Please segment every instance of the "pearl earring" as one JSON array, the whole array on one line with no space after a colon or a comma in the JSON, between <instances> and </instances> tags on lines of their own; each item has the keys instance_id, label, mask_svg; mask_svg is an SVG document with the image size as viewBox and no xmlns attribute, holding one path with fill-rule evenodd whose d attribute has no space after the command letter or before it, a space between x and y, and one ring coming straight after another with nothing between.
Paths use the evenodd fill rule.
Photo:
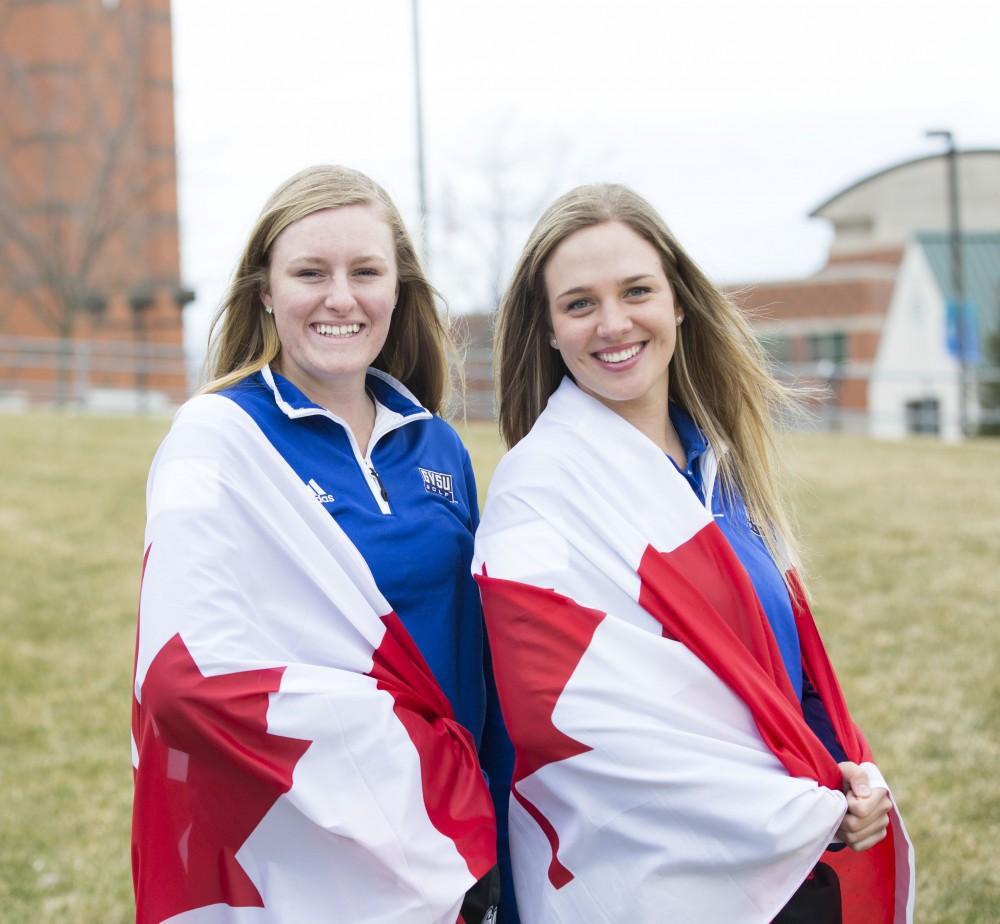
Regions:
<instances>
[{"instance_id":1,"label":"pearl earring","mask_svg":"<svg viewBox=\"0 0 1000 924\"><path fill-rule=\"evenodd\" d=\"M675 321L676 325L680 325L684 319L684 317L683 313L680 313L675 316Z\"/></svg>"},{"instance_id":2,"label":"pearl earring","mask_svg":"<svg viewBox=\"0 0 1000 924\"><path fill-rule=\"evenodd\" d=\"M270 306L265 306L265 310L268 315L274 314L273 313L273 308Z\"/></svg>"}]
</instances>

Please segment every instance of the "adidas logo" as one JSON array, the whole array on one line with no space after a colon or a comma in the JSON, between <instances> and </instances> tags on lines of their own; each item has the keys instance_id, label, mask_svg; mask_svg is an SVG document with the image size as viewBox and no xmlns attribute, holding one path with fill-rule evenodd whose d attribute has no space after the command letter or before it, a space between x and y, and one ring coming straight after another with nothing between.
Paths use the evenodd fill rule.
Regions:
<instances>
[{"instance_id":1,"label":"adidas logo","mask_svg":"<svg viewBox=\"0 0 1000 924\"><path fill-rule=\"evenodd\" d=\"M334 497L330 494L324 491L314 479L310 479L308 482L308 486L312 489L318 501L325 504L334 502Z\"/></svg>"}]
</instances>

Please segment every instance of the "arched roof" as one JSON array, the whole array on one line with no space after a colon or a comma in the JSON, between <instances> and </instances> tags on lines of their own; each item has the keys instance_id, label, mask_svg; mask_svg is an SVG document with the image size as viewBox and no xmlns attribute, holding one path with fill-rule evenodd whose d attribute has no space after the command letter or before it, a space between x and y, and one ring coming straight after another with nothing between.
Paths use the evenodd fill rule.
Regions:
<instances>
[{"instance_id":1,"label":"arched roof","mask_svg":"<svg viewBox=\"0 0 1000 924\"><path fill-rule=\"evenodd\" d=\"M920 163L927 161L947 158L947 152L939 152L904 161L871 173L837 192L817 206L809 213L809 217L825 217L822 213L845 196L866 185ZM1000 157L1000 148L979 148L956 151L957 155L964 160L969 157L985 155Z\"/></svg>"}]
</instances>

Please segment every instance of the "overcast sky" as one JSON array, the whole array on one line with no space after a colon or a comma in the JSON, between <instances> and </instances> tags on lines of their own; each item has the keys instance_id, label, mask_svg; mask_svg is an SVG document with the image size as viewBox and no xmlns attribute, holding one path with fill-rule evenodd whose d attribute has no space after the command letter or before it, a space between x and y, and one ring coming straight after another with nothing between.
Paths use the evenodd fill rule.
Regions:
<instances>
[{"instance_id":1,"label":"overcast sky","mask_svg":"<svg viewBox=\"0 0 1000 924\"><path fill-rule=\"evenodd\" d=\"M496 280L504 276L539 211L551 198L582 181L625 181L651 200L696 259L720 283L806 276L822 266L830 233L824 222L806 218L810 210L847 184L893 163L940 150L940 143L923 138L926 128L951 128L962 147L1000 147L1000 1L988 0L605 0L420 0L432 278L455 312L486 309ZM418 231L411 0L173 0L175 69L183 275L198 297L186 311L188 347L200 352L208 325L257 212L273 188L293 172L312 163L333 162L360 168L387 187L414 233ZM501 203L505 221L487 218Z\"/></svg>"}]
</instances>

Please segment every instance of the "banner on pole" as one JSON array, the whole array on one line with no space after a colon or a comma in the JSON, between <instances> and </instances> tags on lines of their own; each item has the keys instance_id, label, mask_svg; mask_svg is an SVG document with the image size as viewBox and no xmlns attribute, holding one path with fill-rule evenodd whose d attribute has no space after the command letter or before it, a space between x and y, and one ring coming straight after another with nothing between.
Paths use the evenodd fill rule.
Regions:
<instances>
[{"instance_id":1,"label":"banner on pole","mask_svg":"<svg viewBox=\"0 0 1000 924\"><path fill-rule=\"evenodd\" d=\"M981 358L978 331L976 303L971 300L960 301L949 297L946 307L946 347L949 355L967 362L979 362Z\"/></svg>"}]
</instances>

